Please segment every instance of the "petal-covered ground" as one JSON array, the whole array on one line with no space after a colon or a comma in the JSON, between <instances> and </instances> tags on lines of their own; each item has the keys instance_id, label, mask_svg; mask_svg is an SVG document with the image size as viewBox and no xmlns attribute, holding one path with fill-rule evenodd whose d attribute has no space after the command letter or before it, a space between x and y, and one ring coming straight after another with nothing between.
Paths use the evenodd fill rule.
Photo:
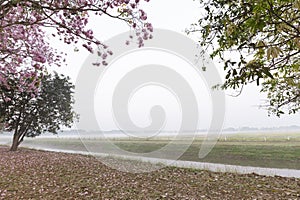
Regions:
<instances>
[{"instance_id":1,"label":"petal-covered ground","mask_svg":"<svg viewBox=\"0 0 300 200\"><path fill-rule=\"evenodd\" d=\"M231 173L216 173L207 171L168 167L155 171L147 173L128 173L119 171L111 168L103 164L95 157L72 154L60 153L22 149L16 152L9 152L8 147L0 146L0 199L113 199L224 199L300 199L300 179L289 178L260 176L255 174L243 175ZM144 167L151 164L140 163L133 161L123 161L124 165L134 162L134 167Z\"/></svg>"}]
</instances>

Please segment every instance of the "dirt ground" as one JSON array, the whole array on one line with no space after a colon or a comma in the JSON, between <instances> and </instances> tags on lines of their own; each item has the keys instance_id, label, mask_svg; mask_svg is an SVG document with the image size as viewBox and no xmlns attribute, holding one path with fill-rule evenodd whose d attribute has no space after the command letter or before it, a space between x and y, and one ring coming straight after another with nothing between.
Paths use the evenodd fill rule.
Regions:
<instances>
[{"instance_id":1,"label":"dirt ground","mask_svg":"<svg viewBox=\"0 0 300 200\"><path fill-rule=\"evenodd\" d=\"M195 170L170 167L166 167L156 171L145 173L128 173L113 169L104 164L94 157L81 155L22 149L16 152L9 152L7 146L0 146L0 199L108 199L224 199L300 199L300 179L276 177L267 177L254 174L244 175L232 173L218 173L201 170ZM150 165L149 163L141 163L134 161L134 167L138 168ZM129 164L132 165L132 161L122 161L123 165Z\"/></svg>"}]
</instances>

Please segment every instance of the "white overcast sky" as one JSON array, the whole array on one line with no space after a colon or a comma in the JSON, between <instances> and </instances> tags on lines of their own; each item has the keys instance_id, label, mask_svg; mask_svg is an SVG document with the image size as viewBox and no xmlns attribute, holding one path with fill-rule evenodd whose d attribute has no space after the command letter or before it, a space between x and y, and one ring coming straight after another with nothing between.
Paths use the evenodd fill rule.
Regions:
<instances>
[{"instance_id":1,"label":"white overcast sky","mask_svg":"<svg viewBox=\"0 0 300 200\"><path fill-rule=\"evenodd\" d=\"M266 96L259 93L259 88L255 84L245 87L243 93L238 97L234 97L226 96L226 117L224 127L241 127L245 126L256 127L270 127L277 126L298 125L300 121L300 114L287 116L283 116L280 118L274 117L268 117L266 110L260 109L257 106L262 104ZM152 0L148 3L143 3L142 8L147 12L149 21L153 24L154 28L160 28L167 29L184 34L184 30L189 27L190 23L196 22L201 15L201 9L198 1L186 0ZM132 99L133 103L129 107L129 111L133 121L138 125L145 126L149 122L147 108L152 105L148 94L155 91L155 86L151 88L145 88L135 95ZM90 26L94 29L96 37L104 41L129 29L127 25L117 20L106 17L92 18ZM62 45L53 41L54 46L68 53L67 60L68 67L63 67L59 69L54 69L69 76L75 81L79 71L88 55L86 51L82 49L78 52L73 51L74 47ZM181 111L176 106L176 100L172 95L168 94L160 88L156 88L157 90L152 95L158 95L154 103L157 104L157 99L161 99L161 104L165 106L166 112L169 112L166 117L173 118L169 121L168 130L178 126L178 120L175 116ZM203 116L200 117L201 124L199 128L207 128L210 121L210 115L208 110L207 119L202 119ZM115 128L111 120L102 120L103 125L107 130ZM106 119L110 117L109 111L101 112L101 116L106 115ZM222 65L215 62L215 65L219 66L220 73L222 73ZM195 41L197 40L197 36L192 36ZM101 105L100 107L96 109L101 109Z\"/></svg>"}]
</instances>

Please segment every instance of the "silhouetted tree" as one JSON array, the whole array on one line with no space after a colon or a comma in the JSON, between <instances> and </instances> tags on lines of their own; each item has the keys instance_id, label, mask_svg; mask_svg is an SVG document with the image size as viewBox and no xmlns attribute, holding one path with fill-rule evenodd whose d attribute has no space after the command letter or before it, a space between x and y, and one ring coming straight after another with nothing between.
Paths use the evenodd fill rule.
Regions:
<instances>
[{"instance_id":1,"label":"silhouetted tree","mask_svg":"<svg viewBox=\"0 0 300 200\"><path fill-rule=\"evenodd\" d=\"M40 74L38 87L32 85L32 87L36 87L35 91L27 90L20 91L19 89L15 89L15 84L19 83L18 77L12 76L7 76L7 85L0 85L0 91L1 95L0 100L0 107L2 122L4 125L4 130L13 132L13 141L10 151L16 151L18 147L25 137L33 137L38 136L44 132L50 132L56 134L59 129L64 126L70 127L76 117L76 115L72 108L74 101L73 96L72 96L74 87L72 83L70 82L68 77L55 73L54 75L49 74L45 75ZM29 76L27 83L30 87L30 81L34 79ZM35 78L34 84L37 83Z\"/></svg>"}]
</instances>

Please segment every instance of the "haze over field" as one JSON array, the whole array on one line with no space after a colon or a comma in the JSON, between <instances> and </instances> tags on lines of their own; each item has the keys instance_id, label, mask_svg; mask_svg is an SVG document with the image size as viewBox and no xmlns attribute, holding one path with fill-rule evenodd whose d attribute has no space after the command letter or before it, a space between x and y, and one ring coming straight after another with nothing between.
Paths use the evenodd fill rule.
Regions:
<instances>
[{"instance_id":1,"label":"haze over field","mask_svg":"<svg viewBox=\"0 0 300 200\"><path fill-rule=\"evenodd\" d=\"M259 109L259 106L264 104L267 96L259 92L261 88L254 84L245 86L243 93L237 98L226 95L226 116L223 128L234 127L259 127L257 128L283 126L298 125L300 121L300 115L285 115L280 118L273 116L268 116L267 111L263 109ZM162 1L154 1L149 4L143 4L144 8L148 14L148 18L153 24L154 28L159 28L171 30L186 35L184 31L192 23L196 22L201 9L198 1L185 1L184 4L178 0L166 0ZM170 117L168 119L171 127L176 127L179 121L177 117L179 113L177 102L173 95L166 91L156 88L144 88L144 90L139 92L131 99L130 106L130 114L134 122L141 127L145 126L150 123L148 116L149 110L145 109L145 105L150 105L154 99L160 100L160 105L165 105L166 112L168 112ZM61 49L69 51L67 59L68 67L54 68L56 70L70 76L75 84L77 76L80 76L79 71L89 54L84 50L74 53L73 49L62 45L60 43L56 45ZM101 38L106 40L128 30L127 26L113 19L103 16L104 20L98 21L92 18L90 21L96 35L101 32ZM202 109L200 120L199 129L208 129L211 118L211 107L206 106L210 104L210 100L203 94L200 98L199 104ZM95 112L100 112L103 117L102 130L117 130L118 128L110 118L111 111L96 110ZM222 65L218 60L214 60L214 63L217 67L222 78L226 76ZM137 63L144 62L136 57L134 61L128 57L126 61L130 63ZM187 35L195 41L199 40L198 35ZM163 57L154 57L152 60L158 59L158 63L163 61ZM103 33L101 27L111 27ZM195 83L193 87L197 88L200 84ZM226 91L227 94L232 94L233 92ZM236 57L235 53L229 56ZM172 4L172 10L168 7ZM207 88L200 88L205 91Z\"/></svg>"}]
</instances>

